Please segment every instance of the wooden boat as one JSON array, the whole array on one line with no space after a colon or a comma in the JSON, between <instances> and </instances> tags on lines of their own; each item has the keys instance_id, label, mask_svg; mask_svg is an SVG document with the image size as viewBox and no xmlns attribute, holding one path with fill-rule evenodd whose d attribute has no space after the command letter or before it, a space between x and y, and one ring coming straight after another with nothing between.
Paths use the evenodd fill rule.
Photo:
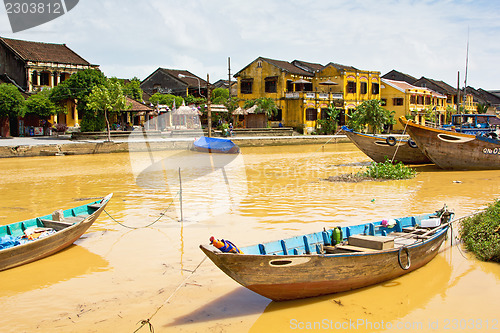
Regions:
<instances>
[{"instance_id":1,"label":"wooden boat","mask_svg":"<svg viewBox=\"0 0 500 333\"><path fill-rule=\"evenodd\" d=\"M261 295L276 301L298 299L346 291L375 284L398 277L421 267L435 257L446 235L453 214L444 208L436 213L401 218L394 220L387 220L340 228L342 232L342 242L332 246L332 234L339 231L338 227L331 230L327 230L305 235L241 248L242 253L226 253L208 245L200 245L201 250L226 274L245 287ZM432 224L438 226L430 228Z\"/></svg>"},{"instance_id":2,"label":"wooden boat","mask_svg":"<svg viewBox=\"0 0 500 333\"><path fill-rule=\"evenodd\" d=\"M416 141L422 151L439 167L443 169L464 170L500 169L500 140L487 136L466 134L423 126L405 118L401 117L399 121L406 126L407 130L412 138Z\"/></svg>"},{"instance_id":3,"label":"wooden boat","mask_svg":"<svg viewBox=\"0 0 500 333\"><path fill-rule=\"evenodd\" d=\"M203 152L214 153L221 153L236 154L240 152L240 150L238 146L234 144L231 140L227 139L208 137L202 136L196 140L193 144L193 149L197 151Z\"/></svg>"},{"instance_id":4,"label":"wooden boat","mask_svg":"<svg viewBox=\"0 0 500 333\"><path fill-rule=\"evenodd\" d=\"M63 210L56 211L52 214L6 225L0 227L0 238L18 239L21 244L10 247L4 248L0 250L0 271L18 266L38 260L53 254L69 246L84 234L101 213L111 198L112 193L100 200L91 203L62 211ZM46 237L41 236L33 240L26 240L19 238L26 235L29 230L35 230L48 233Z\"/></svg>"},{"instance_id":5,"label":"wooden boat","mask_svg":"<svg viewBox=\"0 0 500 333\"><path fill-rule=\"evenodd\" d=\"M343 126L342 129L349 139L366 155L376 162L385 162L387 159L392 160L395 153L394 162L398 162L400 161L405 164L424 164L431 163L428 157L424 155L415 142L408 139L397 139L392 136L386 138L381 136L360 133Z\"/></svg>"}]
</instances>

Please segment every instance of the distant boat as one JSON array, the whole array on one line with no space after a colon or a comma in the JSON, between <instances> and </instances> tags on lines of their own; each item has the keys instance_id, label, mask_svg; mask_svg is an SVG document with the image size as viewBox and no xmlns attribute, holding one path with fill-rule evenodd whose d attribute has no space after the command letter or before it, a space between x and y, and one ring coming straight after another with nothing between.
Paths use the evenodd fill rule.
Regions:
<instances>
[{"instance_id":1,"label":"distant boat","mask_svg":"<svg viewBox=\"0 0 500 333\"><path fill-rule=\"evenodd\" d=\"M73 244L77 239L81 237L98 217L105 207L111 198L112 193L100 200L91 203L62 211L57 211L52 214L6 225L0 227L0 271L15 267L41 259L51 255Z\"/></svg>"},{"instance_id":2,"label":"distant boat","mask_svg":"<svg viewBox=\"0 0 500 333\"><path fill-rule=\"evenodd\" d=\"M423 152L439 167L443 169L464 170L500 169L500 140L496 139L497 137L496 133L490 136L474 135L433 128L417 124L410 120L402 116L399 120L407 129L410 135L415 141Z\"/></svg>"},{"instance_id":3,"label":"distant boat","mask_svg":"<svg viewBox=\"0 0 500 333\"><path fill-rule=\"evenodd\" d=\"M230 139L226 139L209 137L202 136L196 140L193 145L193 149L197 151L203 152L214 153L221 153L236 154L240 152L239 147L233 143Z\"/></svg>"},{"instance_id":4,"label":"distant boat","mask_svg":"<svg viewBox=\"0 0 500 333\"><path fill-rule=\"evenodd\" d=\"M395 152L394 162L401 162L405 164L421 164L432 163L422 152L417 146L417 144L409 139L397 139L393 136L385 137L355 132L343 125L342 129L349 139L366 155L376 162L385 162L387 159L392 160Z\"/></svg>"},{"instance_id":5,"label":"distant boat","mask_svg":"<svg viewBox=\"0 0 500 333\"><path fill-rule=\"evenodd\" d=\"M443 125L441 128L447 130L468 134L479 136L491 136L496 130L500 128L500 119L496 115L484 114L456 114L452 115L452 119L450 124Z\"/></svg>"},{"instance_id":6,"label":"distant boat","mask_svg":"<svg viewBox=\"0 0 500 333\"><path fill-rule=\"evenodd\" d=\"M397 277L420 268L434 258L445 238L453 214L444 209L434 213L332 229L281 240L240 248L242 253L226 253L210 245L200 245L201 250L225 273L243 286L261 295L276 301L297 299L347 291L383 282ZM333 240L339 240L339 244L333 245Z\"/></svg>"}]
</instances>

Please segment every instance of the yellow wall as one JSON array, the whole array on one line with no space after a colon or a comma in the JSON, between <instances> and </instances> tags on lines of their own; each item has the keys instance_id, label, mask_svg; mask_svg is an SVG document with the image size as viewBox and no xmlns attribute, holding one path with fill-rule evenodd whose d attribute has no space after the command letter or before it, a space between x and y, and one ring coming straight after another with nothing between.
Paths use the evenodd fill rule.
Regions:
<instances>
[{"instance_id":1,"label":"yellow wall","mask_svg":"<svg viewBox=\"0 0 500 333\"><path fill-rule=\"evenodd\" d=\"M238 77L238 96L241 101L239 106L243 106L244 101L264 97L274 99L278 108L282 108L283 122L284 126L299 127L304 126L312 129L316 127L316 121L306 121L306 111L309 107L317 110L317 118L321 120L321 108L327 108L333 103L344 109L355 108L364 101L374 99L380 99L380 72L370 71L360 71L344 72L331 65L325 67L322 71L306 76L291 74L259 58L243 69ZM302 79L312 82L312 92L301 92L287 91L287 80L295 81ZM265 77L278 77L276 93L265 93ZM241 79L253 79L252 94L241 94ZM347 94L347 85L350 80L356 83L356 94ZM372 94L373 83L379 84L379 94ZM361 94L361 82L368 84L366 94ZM338 85L322 85L326 81L333 81ZM340 104L338 104L339 99L335 98L337 94L341 94Z\"/></svg>"}]
</instances>

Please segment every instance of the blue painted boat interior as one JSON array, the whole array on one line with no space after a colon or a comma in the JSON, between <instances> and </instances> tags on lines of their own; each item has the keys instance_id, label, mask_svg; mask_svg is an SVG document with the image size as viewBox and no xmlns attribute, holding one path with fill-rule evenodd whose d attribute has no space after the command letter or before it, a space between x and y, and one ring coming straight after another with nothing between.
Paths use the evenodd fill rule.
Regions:
<instances>
[{"instance_id":1,"label":"blue painted boat interior","mask_svg":"<svg viewBox=\"0 0 500 333\"><path fill-rule=\"evenodd\" d=\"M314 254L321 254L320 248L324 245L331 245L331 238L333 229L294 237L240 248L244 254L257 255L291 255ZM435 214L427 214L410 217L405 217L396 219L396 225L391 228L382 226L382 221L345 227L341 227L342 230L343 240L347 240L351 235L363 234L377 236L384 236L393 232L402 232L403 228L410 227L414 227L420 225L421 221L427 219Z\"/></svg>"},{"instance_id":2,"label":"blue painted boat interior","mask_svg":"<svg viewBox=\"0 0 500 333\"><path fill-rule=\"evenodd\" d=\"M24 231L28 228L33 227L44 227L42 220L52 220L52 214L51 214L40 217L34 218L27 220L10 224L8 225L0 226L0 238L4 236L9 235L14 237L18 237L24 235ZM86 214L86 215L90 215L97 209L91 206L98 203L102 200L97 200L97 201L77 207L69 209L63 211L63 217L74 217Z\"/></svg>"}]
</instances>

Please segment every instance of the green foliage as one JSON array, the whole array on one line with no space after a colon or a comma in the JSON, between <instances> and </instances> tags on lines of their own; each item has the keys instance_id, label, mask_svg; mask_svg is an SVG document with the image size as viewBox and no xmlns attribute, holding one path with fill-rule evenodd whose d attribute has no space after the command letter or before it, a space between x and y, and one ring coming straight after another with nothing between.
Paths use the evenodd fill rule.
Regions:
<instances>
[{"instance_id":1,"label":"green foliage","mask_svg":"<svg viewBox=\"0 0 500 333\"><path fill-rule=\"evenodd\" d=\"M372 129L374 133L382 132L384 125L391 124L395 124L394 116L394 112L389 111L383 108L380 100L368 100L370 101L365 101L357 107L355 111L352 114L348 115L348 127L352 128L355 131L361 131L368 125Z\"/></svg>"},{"instance_id":2,"label":"green foliage","mask_svg":"<svg viewBox=\"0 0 500 333\"><path fill-rule=\"evenodd\" d=\"M43 117L49 117L65 110L59 106L59 105L51 101L49 97L51 91L47 90L42 90L36 94L29 97L26 101L25 109L26 107L26 113L34 114Z\"/></svg>"},{"instance_id":3,"label":"green foliage","mask_svg":"<svg viewBox=\"0 0 500 333\"><path fill-rule=\"evenodd\" d=\"M60 103L68 99L76 101L78 110L83 114L83 118L85 119L86 113L93 113L93 110L90 110L87 105L88 101L88 97L91 93L94 86L103 86L107 80L105 76L101 71L93 69L88 69L77 72L51 90L49 97L54 103ZM88 117L92 119L92 116Z\"/></svg>"},{"instance_id":4,"label":"green foliage","mask_svg":"<svg viewBox=\"0 0 500 333\"><path fill-rule=\"evenodd\" d=\"M326 111L327 115L327 119L321 119L317 120L317 130L316 130L318 134L323 134L327 135L336 133L337 127L337 119L341 111L342 110L338 109L334 106L330 106L330 108Z\"/></svg>"},{"instance_id":5,"label":"green foliage","mask_svg":"<svg viewBox=\"0 0 500 333\"><path fill-rule=\"evenodd\" d=\"M477 103L476 108L478 114L485 114L490 106L490 104L488 103Z\"/></svg>"},{"instance_id":6,"label":"green foliage","mask_svg":"<svg viewBox=\"0 0 500 333\"><path fill-rule=\"evenodd\" d=\"M19 92L18 88L11 84L7 84L3 83L5 84L0 84L0 117L5 116L12 117L23 116L25 111L24 104L25 106L25 100L21 93Z\"/></svg>"},{"instance_id":7,"label":"green foliage","mask_svg":"<svg viewBox=\"0 0 500 333\"><path fill-rule=\"evenodd\" d=\"M94 111L96 115L102 112L106 121L108 134L108 140L110 140L110 127L108 115L110 112L117 113L131 108L131 104L127 103L126 95L124 95L122 85L118 82L114 80L107 80L104 86L94 86L92 91L88 98L88 108Z\"/></svg>"},{"instance_id":8,"label":"green foliage","mask_svg":"<svg viewBox=\"0 0 500 333\"><path fill-rule=\"evenodd\" d=\"M270 117L277 114L278 113L278 109L275 103L274 99L262 97L257 99L245 101L244 106L245 109L251 108L255 105L257 105L256 113L266 113L268 117Z\"/></svg>"},{"instance_id":9,"label":"green foliage","mask_svg":"<svg viewBox=\"0 0 500 333\"><path fill-rule=\"evenodd\" d=\"M211 96L211 102L214 104L225 104L229 99L229 90L228 90L224 88L217 88L213 90Z\"/></svg>"},{"instance_id":10,"label":"green foliage","mask_svg":"<svg viewBox=\"0 0 500 333\"><path fill-rule=\"evenodd\" d=\"M437 113L432 106L431 106L424 110L425 114L425 118L429 121L433 123L436 123L437 119Z\"/></svg>"},{"instance_id":11,"label":"green foliage","mask_svg":"<svg viewBox=\"0 0 500 333\"><path fill-rule=\"evenodd\" d=\"M184 99L186 104L189 105L193 104L198 105L204 104L207 102L206 98L200 97L196 97L192 95L187 95Z\"/></svg>"},{"instance_id":12,"label":"green foliage","mask_svg":"<svg viewBox=\"0 0 500 333\"><path fill-rule=\"evenodd\" d=\"M416 177L416 170L412 168L405 166L401 161L396 164L392 164L388 159L384 162L373 162L364 170L358 172L357 176L364 177L368 177L378 179L387 179L392 180L409 179Z\"/></svg>"},{"instance_id":13,"label":"green foliage","mask_svg":"<svg viewBox=\"0 0 500 333\"><path fill-rule=\"evenodd\" d=\"M181 106L184 101L183 97L173 95L171 94L167 94L155 93L148 101L154 105L162 104L160 105L168 105L171 109L172 107L175 101L176 108L177 107Z\"/></svg>"},{"instance_id":14,"label":"green foliage","mask_svg":"<svg viewBox=\"0 0 500 333\"><path fill-rule=\"evenodd\" d=\"M498 200L488 206L484 212L460 221L460 237L463 241L467 249L475 254L478 259L485 261L491 261L500 262L500 201Z\"/></svg>"},{"instance_id":15,"label":"green foliage","mask_svg":"<svg viewBox=\"0 0 500 333\"><path fill-rule=\"evenodd\" d=\"M106 127L106 125L104 117L101 111L96 113L92 112L86 112L83 116L82 120L80 124L80 128L81 132L85 132L104 131Z\"/></svg>"}]
</instances>

